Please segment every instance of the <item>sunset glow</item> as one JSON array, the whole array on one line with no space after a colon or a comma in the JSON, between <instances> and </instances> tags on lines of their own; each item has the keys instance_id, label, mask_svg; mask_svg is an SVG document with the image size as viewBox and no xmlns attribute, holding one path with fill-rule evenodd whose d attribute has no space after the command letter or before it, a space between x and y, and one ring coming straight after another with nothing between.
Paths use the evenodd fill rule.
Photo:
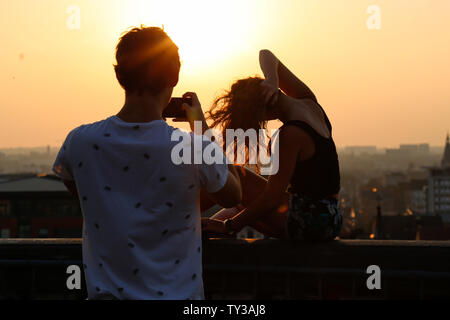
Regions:
<instances>
[{"instance_id":1,"label":"sunset glow","mask_svg":"<svg viewBox=\"0 0 450 320\"><path fill-rule=\"evenodd\" d=\"M243 48L248 41L247 38L256 36L249 33L247 24L253 24L255 16L245 16L245 12L249 12L245 1L209 1L205 0L185 1L157 1L135 0L122 4L124 25L134 25L138 24L160 26L170 35L179 48L184 67L189 72L201 72L211 67L211 63L218 63L231 58L240 52L235 48Z\"/></svg>"},{"instance_id":2,"label":"sunset glow","mask_svg":"<svg viewBox=\"0 0 450 320\"><path fill-rule=\"evenodd\" d=\"M338 147L349 145L375 145L379 147L395 147L402 143L427 143L440 146L450 126L450 90L450 43L442 39L450 39L450 1L406 0L390 1L380 0L369 3L353 0L343 3L332 0L283 1L255 0L238 1L174 0L161 1L131 0L60 0L18 1L0 3L0 26L3 46L0 55L0 88L0 148L60 145L70 128L102 119L118 112L123 103L123 91L116 81L113 68L115 47L121 34L133 26L163 26L179 47L182 64L179 83L174 90L174 96L180 96L187 91L197 91L205 111L209 110L214 98L238 78L262 74L258 64L258 51L264 48L272 50L287 66L311 87L333 123L333 136ZM376 4L381 10L381 24L370 30L370 15L367 11L369 5ZM269 128L277 127L280 123L272 123Z\"/></svg>"}]
</instances>

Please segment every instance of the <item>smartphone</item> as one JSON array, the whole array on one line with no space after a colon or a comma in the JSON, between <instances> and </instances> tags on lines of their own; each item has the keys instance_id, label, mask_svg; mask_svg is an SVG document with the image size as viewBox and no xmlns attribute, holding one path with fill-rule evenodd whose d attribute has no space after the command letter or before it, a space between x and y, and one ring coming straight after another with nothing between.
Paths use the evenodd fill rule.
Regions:
<instances>
[{"instance_id":1,"label":"smartphone","mask_svg":"<svg viewBox=\"0 0 450 320\"><path fill-rule=\"evenodd\" d=\"M192 98L171 98L170 102L164 110L163 109L162 117L167 118L186 118L186 114L184 109L182 109L182 104L185 103L189 105L192 105Z\"/></svg>"}]
</instances>

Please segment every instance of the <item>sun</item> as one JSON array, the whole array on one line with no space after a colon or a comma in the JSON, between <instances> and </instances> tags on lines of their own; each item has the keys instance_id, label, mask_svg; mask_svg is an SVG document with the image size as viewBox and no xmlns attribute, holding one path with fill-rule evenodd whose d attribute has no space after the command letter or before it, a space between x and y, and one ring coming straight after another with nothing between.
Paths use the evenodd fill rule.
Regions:
<instances>
[{"instance_id":1,"label":"sun","mask_svg":"<svg viewBox=\"0 0 450 320\"><path fill-rule=\"evenodd\" d=\"M183 0L161 1L136 0L124 2L122 6L122 16L125 24L129 26L142 24L148 26L159 26L163 28L179 47L184 72L197 72L208 68L215 63L221 63L233 56L238 55L248 42L247 38L252 36L249 32L253 28L249 28L250 18L243 13L247 11L245 1L237 1L193 0L189 1Z\"/></svg>"}]
</instances>

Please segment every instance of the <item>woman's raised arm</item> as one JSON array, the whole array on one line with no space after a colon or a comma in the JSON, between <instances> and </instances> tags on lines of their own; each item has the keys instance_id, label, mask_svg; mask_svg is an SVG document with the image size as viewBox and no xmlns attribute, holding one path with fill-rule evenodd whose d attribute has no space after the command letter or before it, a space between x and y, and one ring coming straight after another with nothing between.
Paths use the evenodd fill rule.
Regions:
<instances>
[{"instance_id":1,"label":"woman's raised arm","mask_svg":"<svg viewBox=\"0 0 450 320\"><path fill-rule=\"evenodd\" d=\"M297 99L309 98L317 102L315 95L309 87L292 73L271 51L265 49L260 51L259 58L260 66L267 82L280 88L287 95Z\"/></svg>"}]
</instances>

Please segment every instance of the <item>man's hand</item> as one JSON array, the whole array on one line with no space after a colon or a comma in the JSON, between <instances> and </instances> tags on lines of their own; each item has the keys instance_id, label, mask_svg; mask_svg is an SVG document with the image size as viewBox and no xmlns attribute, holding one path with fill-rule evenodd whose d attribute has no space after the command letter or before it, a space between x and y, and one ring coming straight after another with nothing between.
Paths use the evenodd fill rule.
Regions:
<instances>
[{"instance_id":1,"label":"man's hand","mask_svg":"<svg viewBox=\"0 0 450 320\"><path fill-rule=\"evenodd\" d=\"M202 232L205 232L219 234L229 234L229 231L227 230L223 221L207 218L202 218L201 222L202 228Z\"/></svg>"},{"instance_id":2,"label":"man's hand","mask_svg":"<svg viewBox=\"0 0 450 320\"><path fill-rule=\"evenodd\" d=\"M199 120L202 124L202 132L198 134L202 134L209 129L199 100L195 92L186 92L183 96L183 98L192 98L192 106L185 103L181 106L186 112L186 118L182 119L180 118L176 118L172 121L177 122L184 122L188 121L190 125L192 131L194 131L194 122Z\"/></svg>"}]
</instances>

